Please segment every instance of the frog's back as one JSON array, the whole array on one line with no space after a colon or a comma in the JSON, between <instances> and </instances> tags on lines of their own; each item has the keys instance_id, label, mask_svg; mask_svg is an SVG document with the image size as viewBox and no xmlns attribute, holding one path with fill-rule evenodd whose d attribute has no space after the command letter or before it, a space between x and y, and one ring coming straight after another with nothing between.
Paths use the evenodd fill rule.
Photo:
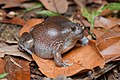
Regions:
<instances>
[{"instance_id":1,"label":"frog's back","mask_svg":"<svg viewBox=\"0 0 120 80\"><path fill-rule=\"evenodd\" d=\"M52 16L54 17L49 17L44 21L48 22L52 22L60 24L62 24L66 22L70 22L70 20L65 17L61 16Z\"/></svg>"},{"instance_id":2,"label":"frog's back","mask_svg":"<svg viewBox=\"0 0 120 80\"><path fill-rule=\"evenodd\" d=\"M44 23L36 25L31 32L32 35L34 40L37 40L41 42L47 43L51 43L51 41L57 40L55 39L61 36L62 27L61 29L61 26L59 24L48 22L44 22Z\"/></svg>"}]
</instances>

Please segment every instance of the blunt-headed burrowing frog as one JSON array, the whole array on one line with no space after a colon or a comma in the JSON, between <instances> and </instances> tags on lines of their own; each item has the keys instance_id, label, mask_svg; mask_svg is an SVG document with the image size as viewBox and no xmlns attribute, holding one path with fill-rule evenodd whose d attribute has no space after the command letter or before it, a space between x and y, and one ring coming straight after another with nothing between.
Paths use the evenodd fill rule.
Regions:
<instances>
[{"instance_id":1,"label":"blunt-headed burrowing frog","mask_svg":"<svg viewBox=\"0 0 120 80\"><path fill-rule=\"evenodd\" d=\"M74 23L72 22L68 19L62 16L53 16L55 17L50 17L46 19L46 20L41 23L36 25L31 29L29 33L27 32L23 33L20 37L18 44L18 48L21 50L27 51L28 53L32 54L33 52L37 54L36 55L42 58L49 59L54 58L55 62L57 66L65 66L68 64L63 61L62 62L62 58L61 54L62 54L74 47L77 41L81 39L83 36L83 30L79 24L78 23Z\"/></svg>"}]
</instances>

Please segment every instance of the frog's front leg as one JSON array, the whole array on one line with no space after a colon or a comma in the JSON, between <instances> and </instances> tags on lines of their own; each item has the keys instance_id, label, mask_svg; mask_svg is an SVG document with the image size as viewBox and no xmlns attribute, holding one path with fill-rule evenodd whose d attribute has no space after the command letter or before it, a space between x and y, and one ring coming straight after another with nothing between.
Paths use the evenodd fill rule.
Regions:
<instances>
[{"instance_id":1,"label":"frog's front leg","mask_svg":"<svg viewBox=\"0 0 120 80\"><path fill-rule=\"evenodd\" d=\"M64 67L71 66L73 64L69 64L63 61L62 62L62 58L61 53L58 52L54 54L54 60L57 66L63 66Z\"/></svg>"}]
</instances>

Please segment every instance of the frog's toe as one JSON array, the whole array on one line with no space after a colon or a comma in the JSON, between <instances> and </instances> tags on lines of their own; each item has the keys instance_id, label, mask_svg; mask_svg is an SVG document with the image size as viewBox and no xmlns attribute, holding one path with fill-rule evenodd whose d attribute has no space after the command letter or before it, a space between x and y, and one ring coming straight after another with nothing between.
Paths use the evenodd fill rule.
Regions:
<instances>
[{"instance_id":1,"label":"frog's toe","mask_svg":"<svg viewBox=\"0 0 120 80\"><path fill-rule=\"evenodd\" d=\"M65 61L62 63L63 68L64 67L72 66L74 64L72 63L67 63L68 61L69 60Z\"/></svg>"}]
</instances>

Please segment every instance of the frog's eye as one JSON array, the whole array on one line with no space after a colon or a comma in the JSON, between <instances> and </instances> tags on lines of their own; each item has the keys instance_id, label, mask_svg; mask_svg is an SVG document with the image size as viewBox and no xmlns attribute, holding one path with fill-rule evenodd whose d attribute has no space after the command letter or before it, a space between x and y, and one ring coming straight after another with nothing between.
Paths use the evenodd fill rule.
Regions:
<instances>
[{"instance_id":1,"label":"frog's eye","mask_svg":"<svg viewBox=\"0 0 120 80\"><path fill-rule=\"evenodd\" d=\"M80 26L80 24L78 23L74 23L78 26Z\"/></svg>"},{"instance_id":2,"label":"frog's eye","mask_svg":"<svg viewBox=\"0 0 120 80\"><path fill-rule=\"evenodd\" d=\"M71 27L72 32L73 31L76 31L76 27Z\"/></svg>"}]
</instances>

